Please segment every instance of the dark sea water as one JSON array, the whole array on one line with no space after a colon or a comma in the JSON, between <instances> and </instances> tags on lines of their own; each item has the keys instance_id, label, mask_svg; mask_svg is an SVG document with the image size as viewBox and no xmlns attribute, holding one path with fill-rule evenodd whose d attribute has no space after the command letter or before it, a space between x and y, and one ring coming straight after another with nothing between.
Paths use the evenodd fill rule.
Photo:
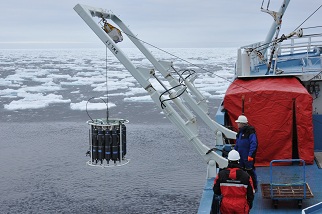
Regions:
<instances>
[{"instance_id":1,"label":"dark sea water","mask_svg":"<svg viewBox=\"0 0 322 214\"><path fill-rule=\"evenodd\" d=\"M72 213L143 214L159 213L163 214L182 213L196 213L205 183L207 165L194 148L174 125L161 113L160 107L151 102L125 102L124 99L143 94L130 89L141 88L112 57L109 66L111 93L115 93L108 100L117 106L109 109L109 117L126 119L130 121L127 125L127 157L131 162L122 167L106 168L87 166L86 162L90 159L84 155L89 147L89 125L85 123L90 119L85 110L71 109L71 103L80 103L94 97L104 97L106 90L95 91L96 86L105 82L105 60L100 51L71 52L67 50L57 51L50 50L46 51L4 51L0 52L0 167L0 214L31 214ZM193 62L201 64L212 62L208 69L222 72L228 77L232 76L227 62L231 54L222 54L212 50L207 50L202 57L194 53L198 50L191 50L187 56ZM204 90L207 94L210 87L217 87L223 91L228 83L216 78L212 72L208 72L198 85L205 85ZM214 137L210 130L201 125L199 138L211 148ZM88 114L94 119L106 117L106 110L91 110ZM209 103L209 111L213 117L219 102L212 98ZM48 102L49 96L54 97L54 102ZM39 107L43 102L50 103L44 107ZM120 88L113 86L112 82L117 82ZM216 56L226 56L217 60ZM181 50L186 55L187 50ZM210 53L216 54L210 58Z\"/></svg>"},{"instance_id":2,"label":"dark sea water","mask_svg":"<svg viewBox=\"0 0 322 214\"><path fill-rule=\"evenodd\" d=\"M85 154L88 148L88 136L89 126L83 112L63 118L59 121L55 120L51 121L32 115L27 116L27 112L20 111L20 114L25 115L25 119L21 116L21 122L2 122L0 126L1 139L0 162L1 174L0 195L0 213L147 213L197 213L206 175L206 164L193 147L174 126L159 114L153 114L147 115L133 112L132 122L127 125L127 157L131 163L121 167L108 168L92 167L85 164L88 159ZM207 129L201 129L202 137L207 137L208 133ZM139 102L137 107L132 109L141 109ZM154 104L150 103L151 108L145 109L152 109ZM143 121L145 116L145 122L140 122L140 117ZM51 112L53 117L55 119L55 113ZM47 113L51 113L48 108Z\"/></svg>"}]
</instances>

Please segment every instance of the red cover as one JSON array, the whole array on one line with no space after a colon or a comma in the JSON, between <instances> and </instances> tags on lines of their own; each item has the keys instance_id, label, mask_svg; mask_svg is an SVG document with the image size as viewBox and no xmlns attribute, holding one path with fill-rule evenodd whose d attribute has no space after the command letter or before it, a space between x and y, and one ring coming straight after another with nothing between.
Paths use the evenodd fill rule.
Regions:
<instances>
[{"instance_id":1,"label":"red cover","mask_svg":"<svg viewBox=\"0 0 322 214\"><path fill-rule=\"evenodd\" d=\"M258 147L256 159L256 166L268 166L271 160L284 159L292 159L293 112L295 105L296 127L298 142L298 150L299 158L304 160L308 164L313 164L314 158L314 145L312 115L312 97L298 80L294 77L285 77L271 78L243 79L237 79L228 87L224 100L224 108L228 111L228 116L233 125L237 130L237 125L235 121L242 112L242 100L244 96L244 115L248 118L249 124L255 127L258 140Z\"/></svg>"}]
</instances>

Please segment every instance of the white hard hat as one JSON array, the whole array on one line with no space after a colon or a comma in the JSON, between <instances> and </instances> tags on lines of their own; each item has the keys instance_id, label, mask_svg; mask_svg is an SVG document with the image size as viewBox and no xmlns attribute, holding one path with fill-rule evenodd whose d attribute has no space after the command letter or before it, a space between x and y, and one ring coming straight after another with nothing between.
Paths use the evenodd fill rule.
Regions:
<instances>
[{"instance_id":1,"label":"white hard hat","mask_svg":"<svg viewBox=\"0 0 322 214\"><path fill-rule=\"evenodd\" d=\"M248 123L247 117L243 115L240 115L236 121L234 122L241 123Z\"/></svg>"},{"instance_id":2,"label":"white hard hat","mask_svg":"<svg viewBox=\"0 0 322 214\"><path fill-rule=\"evenodd\" d=\"M238 161L240 158L239 152L235 150L231 150L228 154L228 160L233 161Z\"/></svg>"}]
</instances>

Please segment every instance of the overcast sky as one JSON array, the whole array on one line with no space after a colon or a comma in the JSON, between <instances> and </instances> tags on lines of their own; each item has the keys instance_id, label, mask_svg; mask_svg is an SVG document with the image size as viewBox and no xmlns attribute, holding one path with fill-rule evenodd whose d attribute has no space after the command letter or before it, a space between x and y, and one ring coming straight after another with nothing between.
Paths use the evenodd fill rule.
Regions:
<instances>
[{"instance_id":1,"label":"overcast sky","mask_svg":"<svg viewBox=\"0 0 322 214\"><path fill-rule=\"evenodd\" d=\"M198 48L203 47L236 47L264 40L267 32L272 22L272 18L267 14L260 11L262 0L27 0L14 0L6 1L2 0L1 4L0 23L0 48L45 48L104 47L98 38L72 8L78 3L110 10L121 18L140 39L161 48L178 47ZM292 0L283 20L282 33L288 34L297 27L322 4L322 0ZM322 7L312 18L305 23L302 27L322 25ZM277 9L275 2L281 2L281 0L271 0L272 9ZM123 47L129 44L126 36Z\"/></svg>"}]
</instances>

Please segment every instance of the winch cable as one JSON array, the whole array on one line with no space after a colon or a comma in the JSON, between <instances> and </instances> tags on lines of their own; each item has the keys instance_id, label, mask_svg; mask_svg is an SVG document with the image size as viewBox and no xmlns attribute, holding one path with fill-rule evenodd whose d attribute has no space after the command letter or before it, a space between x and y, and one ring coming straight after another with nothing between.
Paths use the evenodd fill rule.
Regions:
<instances>
[{"instance_id":1,"label":"winch cable","mask_svg":"<svg viewBox=\"0 0 322 214\"><path fill-rule=\"evenodd\" d=\"M249 91L250 92L255 92L241 85L239 85L235 83L232 83L235 81L232 81L226 78L214 73L212 73L208 70L204 68L199 65L193 63L180 57L165 50L140 39L132 35L130 35L125 32L122 32L128 36L138 40L139 41L156 49L161 51L178 59L187 63L192 66L194 66L199 68L207 73L209 73L215 76L233 84L237 85L239 87L244 88L244 89ZM259 96L261 96L260 94Z\"/></svg>"},{"instance_id":2,"label":"winch cable","mask_svg":"<svg viewBox=\"0 0 322 214\"><path fill-rule=\"evenodd\" d=\"M303 28L301 29L306 29L317 28L321 28L322 26L312 26L314 27L309 27Z\"/></svg>"},{"instance_id":3,"label":"winch cable","mask_svg":"<svg viewBox=\"0 0 322 214\"><path fill-rule=\"evenodd\" d=\"M108 82L107 67L108 69L107 56L108 56L107 47L106 48L106 58L105 60L106 64L105 68L106 74L105 73L106 77L106 102L104 99L100 98L98 99L101 99L106 105L106 120L107 122L109 118L109 114L108 99ZM87 107L90 100L95 99L97 99L97 97L92 97L89 99L88 100L86 104L86 109L85 109L88 116L93 123L94 121L91 116L90 116L88 111L88 107Z\"/></svg>"},{"instance_id":4,"label":"winch cable","mask_svg":"<svg viewBox=\"0 0 322 214\"><path fill-rule=\"evenodd\" d=\"M322 4L310 15L296 28L295 29L293 32L297 30L299 28L310 18L322 7Z\"/></svg>"},{"instance_id":5,"label":"winch cable","mask_svg":"<svg viewBox=\"0 0 322 214\"><path fill-rule=\"evenodd\" d=\"M318 36L322 36L322 33L314 33L316 34L311 34L303 35L303 37L307 37Z\"/></svg>"},{"instance_id":6,"label":"winch cable","mask_svg":"<svg viewBox=\"0 0 322 214\"><path fill-rule=\"evenodd\" d=\"M305 34L302 36L303 38L307 37L318 36L322 36L322 33L313 33L309 34ZM322 26L312 26L314 27L310 27L302 28L303 29L309 29L322 28Z\"/></svg>"},{"instance_id":7,"label":"winch cable","mask_svg":"<svg viewBox=\"0 0 322 214\"><path fill-rule=\"evenodd\" d=\"M206 69L200 66L190 62L190 61L184 59L178 56L167 51L152 44L142 40L132 35L128 34L127 33L122 31L122 33L126 34L126 35L135 39L141 42L158 50L165 53L178 59L189 64L189 65L198 67L199 68L202 70L206 71L206 72L210 73L211 72ZM213 74L216 76L227 81L232 83L233 82L229 80L224 77L222 77L216 74Z\"/></svg>"},{"instance_id":8,"label":"winch cable","mask_svg":"<svg viewBox=\"0 0 322 214\"><path fill-rule=\"evenodd\" d=\"M275 39L270 42L266 43L260 45L253 49L256 49L257 51L261 51L265 49L274 45L274 42L281 42L286 39L288 38L283 38L283 34L280 38ZM322 7L322 5L321 5L311 14L296 28L291 32L295 32L297 30L309 19ZM303 29L308 29L313 28L322 27L322 26L314 26L316 27L312 27L302 28ZM321 35L319 34L310 34L313 35ZM311 36L309 35L303 35L303 37L306 36ZM262 47L263 47L262 49L258 49ZM263 6L263 2L264 2L263 0L262 4ZM278 41L279 40L281 41Z\"/></svg>"},{"instance_id":9,"label":"winch cable","mask_svg":"<svg viewBox=\"0 0 322 214\"><path fill-rule=\"evenodd\" d=\"M317 12L322 6L322 4L310 15L296 28L295 29L293 32L300 28L303 24ZM317 36L322 35L321 33L319 34L311 34L303 35L303 37ZM302 28L303 29L308 29L321 28L322 26L312 26L314 27L310 27ZM307 81L310 81L322 73L322 71L321 71L310 79Z\"/></svg>"},{"instance_id":10,"label":"winch cable","mask_svg":"<svg viewBox=\"0 0 322 214\"><path fill-rule=\"evenodd\" d=\"M230 80L217 74L213 73L206 69L189 61L178 56L154 45L150 43L138 38L139 37L134 36L123 31L121 32L125 34L129 37L131 37L145 44L154 48L171 56L175 57L175 58L187 63L192 66L198 67L199 68L207 73L209 73L228 82L246 90L254 93L254 91L243 86L239 84L234 83L234 81L232 80ZM285 108L289 110L291 110L293 109L281 103L277 102L274 100L259 94L255 95L258 96L262 97L267 100L271 101L279 105L280 106ZM272 45L274 41L267 43ZM322 121L315 121L322 124ZM301 116L307 116L301 113L300 113L298 113L303 115ZM322 5L319 7L320 8ZM311 120L311 117L310 118Z\"/></svg>"},{"instance_id":11,"label":"winch cable","mask_svg":"<svg viewBox=\"0 0 322 214\"><path fill-rule=\"evenodd\" d=\"M109 94L108 93L108 70L107 72L108 68L108 62L107 58L108 54L108 49L106 45L106 57L105 61L106 65L105 67L106 75L106 101L107 105L106 114L106 120L108 121L109 117L109 113L108 100L109 102L108 98Z\"/></svg>"}]
</instances>

